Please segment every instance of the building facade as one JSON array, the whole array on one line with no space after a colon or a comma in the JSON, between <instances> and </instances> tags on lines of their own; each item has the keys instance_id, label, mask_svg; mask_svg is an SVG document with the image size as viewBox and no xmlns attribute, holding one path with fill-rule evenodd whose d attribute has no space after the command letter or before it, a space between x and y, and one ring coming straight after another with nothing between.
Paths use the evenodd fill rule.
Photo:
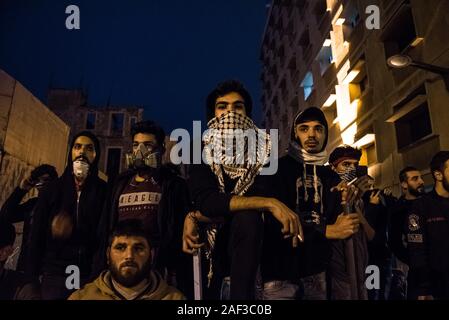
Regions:
<instances>
[{"instance_id":1,"label":"building facade","mask_svg":"<svg viewBox=\"0 0 449 320\"><path fill-rule=\"evenodd\" d=\"M49 164L55 166L59 175L63 172L66 162L69 127L20 83L4 71L0 69L0 207L23 179L27 177L34 168L42 164ZM32 192L27 196L33 196Z\"/></svg>"},{"instance_id":2,"label":"building facade","mask_svg":"<svg viewBox=\"0 0 449 320\"><path fill-rule=\"evenodd\" d=\"M78 132L86 130L95 134L100 139L101 154L99 162L99 170L105 174L111 180L119 173L126 170L125 153L132 151L132 143L130 133L131 126L136 122L142 121L143 117L143 108L132 106L117 106L97 107L89 106L87 100L87 96L82 90L62 89L50 89L48 97L48 105L70 128L70 138Z\"/></svg>"},{"instance_id":3,"label":"building facade","mask_svg":"<svg viewBox=\"0 0 449 320\"><path fill-rule=\"evenodd\" d=\"M449 28L448 16L449 0L290 0L274 1L269 8L261 49L263 95L261 99L263 107L263 124L267 129L279 128L281 155L288 146L289 132L295 113L310 106L318 106L325 112L329 125L328 153L340 144L349 144L360 148L363 152L362 163L369 166L369 171L380 187L394 187L395 193L399 192L399 171L409 164L424 171L426 185L433 183L428 168L431 156L440 150L449 150L449 93L442 76L412 67L401 69L393 69L387 66L387 59L396 54L406 54L414 60L445 67L449 67L449 44L445 34ZM377 8L380 20L379 28L372 29L366 24L377 18Z\"/></svg>"}]
</instances>

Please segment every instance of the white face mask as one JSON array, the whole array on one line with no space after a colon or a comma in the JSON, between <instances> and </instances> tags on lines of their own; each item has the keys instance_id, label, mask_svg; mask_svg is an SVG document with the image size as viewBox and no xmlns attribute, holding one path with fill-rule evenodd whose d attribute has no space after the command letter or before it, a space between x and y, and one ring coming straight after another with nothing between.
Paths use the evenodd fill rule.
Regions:
<instances>
[{"instance_id":1,"label":"white face mask","mask_svg":"<svg viewBox=\"0 0 449 320\"><path fill-rule=\"evenodd\" d=\"M82 180L86 178L89 172L89 167L90 167L88 163L84 161L80 160L77 160L73 162L73 172L74 174L77 178Z\"/></svg>"}]
</instances>

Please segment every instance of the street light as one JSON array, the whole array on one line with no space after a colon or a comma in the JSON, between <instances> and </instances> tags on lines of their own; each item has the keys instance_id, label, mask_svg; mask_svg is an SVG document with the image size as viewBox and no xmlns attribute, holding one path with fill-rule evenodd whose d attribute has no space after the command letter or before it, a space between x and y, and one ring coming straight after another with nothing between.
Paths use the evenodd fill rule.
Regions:
<instances>
[{"instance_id":1,"label":"street light","mask_svg":"<svg viewBox=\"0 0 449 320\"><path fill-rule=\"evenodd\" d=\"M422 62L414 61L410 56L406 55L399 54L390 57L387 59L387 63L390 67L398 69L402 69L410 66L414 67L435 73L441 75L445 83L447 89L449 92L449 68L440 67Z\"/></svg>"}]
</instances>

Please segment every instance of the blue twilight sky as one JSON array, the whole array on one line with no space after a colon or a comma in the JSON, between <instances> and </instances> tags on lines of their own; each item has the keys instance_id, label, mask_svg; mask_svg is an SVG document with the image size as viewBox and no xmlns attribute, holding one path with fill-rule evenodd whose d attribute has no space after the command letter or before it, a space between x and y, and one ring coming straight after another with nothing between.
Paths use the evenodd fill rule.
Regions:
<instances>
[{"instance_id":1,"label":"blue twilight sky","mask_svg":"<svg viewBox=\"0 0 449 320\"><path fill-rule=\"evenodd\" d=\"M19 81L45 104L49 86L73 88L81 87L88 90L90 105L105 105L110 97L110 105L142 105L145 109L145 118L157 120L168 131L181 127L191 130L193 120L204 120L204 101L207 94L219 81L229 78L240 79L252 94L255 105L254 119L259 122L261 118L260 47L266 16L266 0L132 0L128 1L112 0L107 1L87 0L0 0L0 67ZM67 16L64 9L71 4L77 5L80 10L80 30L66 30L65 23Z\"/></svg>"}]
</instances>

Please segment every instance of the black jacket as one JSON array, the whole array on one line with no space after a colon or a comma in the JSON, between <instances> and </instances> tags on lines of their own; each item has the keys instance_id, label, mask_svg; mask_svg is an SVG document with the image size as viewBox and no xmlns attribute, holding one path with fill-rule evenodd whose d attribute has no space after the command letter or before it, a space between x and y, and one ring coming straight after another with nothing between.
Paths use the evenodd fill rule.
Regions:
<instances>
[{"instance_id":1,"label":"black jacket","mask_svg":"<svg viewBox=\"0 0 449 320\"><path fill-rule=\"evenodd\" d=\"M23 230L22 243L20 253L16 270L20 271L24 271L25 267L26 259L26 254L28 250L28 241L30 226L32 215L38 199L37 197L32 198L21 204L22 200L28 192L17 187L3 205L0 212L0 223L12 223L23 222Z\"/></svg>"},{"instance_id":2,"label":"black jacket","mask_svg":"<svg viewBox=\"0 0 449 320\"><path fill-rule=\"evenodd\" d=\"M412 208L413 204L416 200L407 200L402 196L396 203L389 211L390 220L389 229L388 236L389 234L388 243L390 248L395 256L404 263L409 264L409 260L407 248L405 244L405 236L407 232L404 228L409 214Z\"/></svg>"},{"instance_id":3,"label":"black jacket","mask_svg":"<svg viewBox=\"0 0 449 320\"><path fill-rule=\"evenodd\" d=\"M285 204L293 211L299 214L304 233L305 242L296 249L292 248L291 239L284 240L281 231L281 224L270 215L265 215L264 244L262 270L264 281L275 280L292 280L322 272L326 270L330 259L331 253L330 243L325 236L326 225L329 224L329 220L334 220L340 208L339 193L331 193L330 189L339 183L339 177L328 166L316 166L319 182L320 200L318 204L314 204L314 187L310 184L313 177L313 165L306 165L307 175L307 183L308 201L304 200L304 165L288 155L279 160L278 170L272 182L273 192L276 198ZM313 210L319 215L311 215ZM297 196L299 201L297 207Z\"/></svg>"},{"instance_id":4,"label":"black jacket","mask_svg":"<svg viewBox=\"0 0 449 320\"><path fill-rule=\"evenodd\" d=\"M432 295L436 298L449 299L449 199L441 197L434 190L432 192L415 201L406 221L407 241L410 263L410 270L415 274L416 284L416 293L418 296L425 295Z\"/></svg>"},{"instance_id":5,"label":"black jacket","mask_svg":"<svg viewBox=\"0 0 449 320\"><path fill-rule=\"evenodd\" d=\"M163 271L165 268L176 271L178 282L183 280L179 278L190 265L185 266L186 257L182 252L182 236L184 219L190 208L190 203L188 190L184 179L178 176L170 169L163 166L160 170L160 177L162 185L162 194L158 210L158 218L159 230L161 235L158 259L155 264L157 269ZM101 239L101 245L96 257L95 273L97 274L106 268L106 249L108 245L108 239L118 221L118 208L119 198L125 188L137 172L130 170L119 175L112 184L109 185L106 201L103 210L98 232Z\"/></svg>"},{"instance_id":6,"label":"black jacket","mask_svg":"<svg viewBox=\"0 0 449 320\"><path fill-rule=\"evenodd\" d=\"M96 158L91 165L89 174L83 185L78 204L75 180L72 165L71 153L69 151L68 164L62 176L48 185L41 193L37 202L32 222L32 226L30 235L28 261L26 268L27 274L36 275L46 273L58 275L65 275L65 270L68 265L75 265L79 267L82 276L88 276L91 272L92 260L99 241L97 230L106 193L106 183L98 177L98 171L97 166L100 155L100 150L97 138L89 132L82 132L75 136L72 142L72 146L77 137L82 135L90 137L95 142ZM74 227L72 233L67 240L53 239L51 232L51 226L54 216L64 212L70 216Z\"/></svg>"}]
</instances>

